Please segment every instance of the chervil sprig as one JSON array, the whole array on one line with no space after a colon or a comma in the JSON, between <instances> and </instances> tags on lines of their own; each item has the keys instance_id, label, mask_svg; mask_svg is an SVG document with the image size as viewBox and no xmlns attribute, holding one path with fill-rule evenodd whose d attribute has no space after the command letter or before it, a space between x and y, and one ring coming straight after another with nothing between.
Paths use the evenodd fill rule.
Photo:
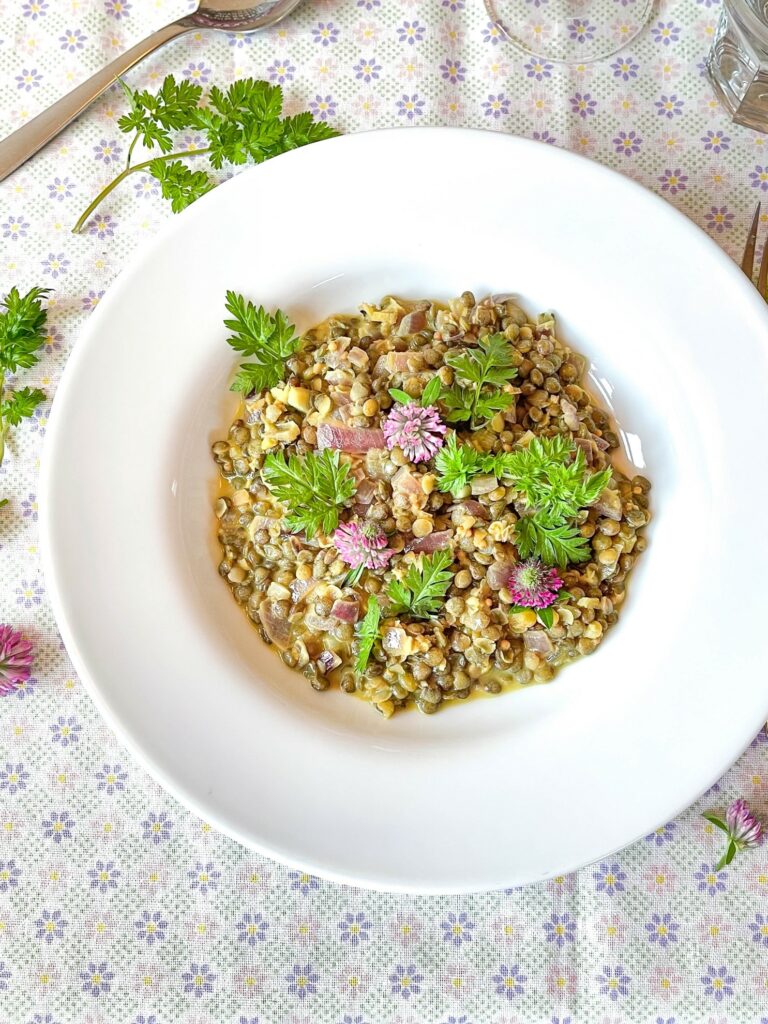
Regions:
<instances>
[{"instance_id":1,"label":"chervil sprig","mask_svg":"<svg viewBox=\"0 0 768 1024\"><path fill-rule=\"evenodd\" d=\"M458 352L447 352L444 360L454 371L456 382L452 387L443 390L441 399L448 409L446 419L450 422L468 422L471 429L477 429L499 412L509 408L515 401L515 396L501 389L518 375L513 362L513 349L505 337L499 334L493 334L480 339L477 346Z\"/></svg>"},{"instance_id":2,"label":"chervil sprig","mask_svg":"<svg viewBox=\"0 0 768 1024\"><path fill-rule=\"evenodd\" d=\"M251 301L230 290L226 294L226 308L231 317L223 322L233 333L227 340L232 348L255 361L242 364L230 390L246 393L272 388L284 379L287 371L285 362L298 350L300 339L296 336L294 327L279 308L273 316L261 306L257 308Z\"/></svg>"},{"instance_id":3,"label":"chervil sprig","mask_svg":"<svg viewBox=\"0 0 768 1024\"><path fill-rule=\"evenodd\" d=\"M386 593L392 603L388 613L394 615L407 614L415 618L427 619L436 614L445 595L453 579L453 573L447 570L453 561L453 552L449 549L435 551L432 555L422 555L419 561L410 566L402 580L393 578L388 585Z\"/></svg>"},{"instance_id":4,"label":"chervil sprig","mask_svg":"<svg viewBox=\"0 0 768 1024\"><path fill-rule=\"evenodd\" d=\"M47 312L43 305L49 289L33 288L22 296L17 287L12 287L0 305L0 464L3 459L6 437L10 427L18 425L22 419L30 417L45 396L41 389L25 387L7 390L4 385L6 375L30 368L39 361L38 351L44 343Z\"/></svg>"},{"instance_id":5,"label":"chervil sprig","mask_svg":"<svg viewBox=\"0 0 768 1024\"><path fill-rule=\"evenodd\" d=\"M357 651L355 663L355 669L357 673L363 673L366 668L375 643L378 639L381 614L380 606L375 595L371 594L368 597L368 604L365 616L355 627L355 632L357 640Z\"/></svg>"},{"instance_id":6,"label":"chervil sprig","mask_svg":"<svg viewBox=\"0 0 768 1024\"><path fill-rule=\"evenodd\" d=\"M453 497L458 498L471 479L483 471L486 460L484 455L468 444L458 444L456 434L452 434L437 455L435 459L435 467L438 473L438 487L440 491L451 493Z\"/></svg>"},{"instance_id":7,"label":"chervil sprig","mask_svg":"<svg viewBox=\"0 0 768 1024\"><path fill-rule=\"evenodd\" d=\"M310 539L319 529L328 537L338 525L340 510L355 493L356 485L350 474L349 464L340 460L339 451L325 449L317 453L311 451L302 457L292 455L287 458L282 454L271 453L266 456L262 469L262 479L270 491L287 509L285 525L290 532L303 532Z\"/></svg>"},{"instance_id":8,"label":"chervil sprig","mask_svg":"<svg viewBox=\"0 0 768 1024\"><path fill-rule=\"evenodd\" d=\"M206 155L212 168L221 169L225 164L240 165L249 161L259 163L276 155L339 134L323 121L316 122L308 111L282 118L282 91L279 86L249 78L237 80L225 91L214 87L205 105L200 86L187 80L178 81L167 75L158 93L133 91L121 81L130 105L130 110L118 120L119 130L132 135L126 168L100 192L79 218L73 230L79 232L102 201L130 174L143 170L159 181L163 197L171 201L173 211L177 213L215 186L204 170L188 171L182 161L190 157ZM195 149L173 152L173 132L191 128L204 135L204 144ZM163 154L132 165L130 160L139 141L147 148L156 148Z\"/></svg>"}]
</instances>

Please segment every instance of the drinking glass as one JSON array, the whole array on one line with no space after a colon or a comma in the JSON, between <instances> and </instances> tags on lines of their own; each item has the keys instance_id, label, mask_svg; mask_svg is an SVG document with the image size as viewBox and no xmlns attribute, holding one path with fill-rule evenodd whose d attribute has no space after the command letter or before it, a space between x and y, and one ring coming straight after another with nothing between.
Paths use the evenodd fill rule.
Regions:
<instances>
[{"instance_id":1,"label":"drinking glass","mask_svg":"<svg viewBox=\"0 0 768 1024\"><path fill-rule=\"evenodd\" d=\"M714 41L706 62L708 75L718 97L736 122L760 131L768 131L768 3L757 0L724 0Z\"/></svg>"}]
</instances>

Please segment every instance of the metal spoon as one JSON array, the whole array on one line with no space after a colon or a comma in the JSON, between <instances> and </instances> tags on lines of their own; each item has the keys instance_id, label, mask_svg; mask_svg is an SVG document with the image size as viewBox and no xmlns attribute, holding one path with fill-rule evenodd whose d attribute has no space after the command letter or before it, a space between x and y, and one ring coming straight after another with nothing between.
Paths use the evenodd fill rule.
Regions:
<instances>
[{"instance_id":1,"label":"metal spoon","mask_svg":"<svg viewBox=\"0 0 768 1024\"><path fill-rule=\"evenodd\" d=\"M252 33L276 24L294 10L301 0L267 0L258 4L250 0L200 0L195 11L158 30L117 58L82 84L0 142L0 182L4 179L43 147L112 85L116 79L148 55L175 38L194 30L207 29Z\"/></svg>"}]
</instances>

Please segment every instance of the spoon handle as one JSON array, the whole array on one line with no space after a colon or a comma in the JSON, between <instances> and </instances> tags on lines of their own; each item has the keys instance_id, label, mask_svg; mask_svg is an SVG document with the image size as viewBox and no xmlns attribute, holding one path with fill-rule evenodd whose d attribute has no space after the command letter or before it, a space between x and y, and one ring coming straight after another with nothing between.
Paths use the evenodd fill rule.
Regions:
<instances>
[{"instance_id":1,"label":"spoon handle","mask_svg":"<svg viewBox=\"0 0 768 1024\"><path fill-rule=\"evenodd\" d=\"M36 153L77 117L96 99L101 95L124 73L145 57L168 42L190 30L190 26L175 22L160 29L128 50L45 110L0 142L0 182Z\"/></svg>"}]
</instances>

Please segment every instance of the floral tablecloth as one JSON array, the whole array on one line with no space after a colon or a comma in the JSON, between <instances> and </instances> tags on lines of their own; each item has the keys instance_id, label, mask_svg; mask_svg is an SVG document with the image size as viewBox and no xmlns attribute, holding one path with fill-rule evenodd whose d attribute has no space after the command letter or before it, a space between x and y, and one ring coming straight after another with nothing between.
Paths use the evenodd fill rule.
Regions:
<instances>
[{"instance_id":1,"label":"floral tablecloth","mask_svg":"<svg viewBox=\"0 0 768 1024\"><path fill-rule=\"evenodd\" d=\"M764 814L768 808L768 744L764 733L702 803L614 858L546 884L462 898L423 898L376 894L331 884L256 856L195 818L148 778L100 719L76 677L60 642L46 595L38 545L37 472L49 405L46 401L31 422L14 431L0 475L0 493L12 499L0 513L0 620L22 627L38 648L35 677L0 703L0 1022L7 1024L428 1024L765 1022L768 1018L768 846L744 855L718 874L719 835L698 813L743 794ZM701 73L719 11L713 0L663 0L645 33L618 56L570 70L520 55L501 39L478 0L307 0L291 20L262 36L191 35L160 52L128 77L150 88L168 71L208 84L251 75L282 83L290 107L311 110L347 132L377 126L449 123L519 133L586 153L664 194L734 254L741 248L756 199L768 191L768 138L728 123ZM12 286L52 285L49 343L32 379L52 396L79 329L131 252L169 216L152 180L138 176L113 195L80 238L68 232L77 215L125 157L125 141L115 125L125 100L115 88L43 153L0 186L0 293ZM20 123L148 31L191 6L181 0L0 0L0 134ZM615 38L629 35L634 0L616 0ZM616 256L631 267L632 237L615 238Z\"/></svg>"}]
</instances>

